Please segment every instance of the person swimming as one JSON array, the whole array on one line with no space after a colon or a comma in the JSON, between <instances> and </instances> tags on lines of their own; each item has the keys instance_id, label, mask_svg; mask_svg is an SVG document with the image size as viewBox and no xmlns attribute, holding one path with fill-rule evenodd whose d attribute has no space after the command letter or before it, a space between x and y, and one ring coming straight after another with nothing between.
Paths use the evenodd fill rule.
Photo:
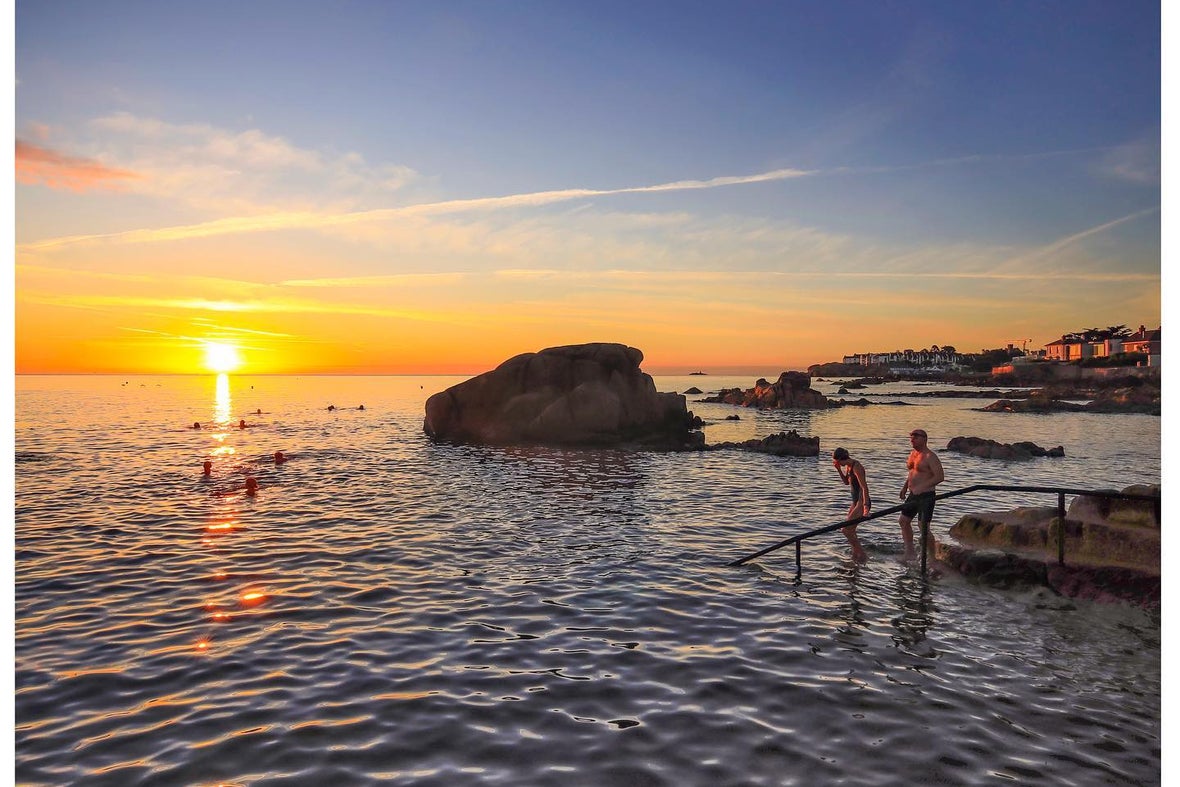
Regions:
<instances>
[{"instance_id":1,"label":"person swimming","mask_svg":"<svg viewBox=\"0 0 1180 787\"><path fill-rule=\"evenodd\" d=\"M203 476L211 476L212 462L207 459L203 464Z\"/></svg>"},{"instance_id":2,"label":"person swimming","mask_svg":"<svg viewBox=\"0 0 1180 787\"><path fill-rule=\"evenodd\" d=\"M192 426L193 429L200 429L201 427L200 423L198 422L194 422Z\"/></svg>"},{"instance_id":3,"label":"person swimming","mask_svg":"<svg viewBox=\"0 0 1180 787\"><path fill-rule=\"evenodd\" d=\"M238 425L239 429L245 429L247 428L247 424L244 419L241 419Z\"/></svg>"},{"instance_id":4,"label":"person swimming","mask_svg":"<svg viewBox=\"0 0 1180 787\"><path fill-rule=\"evenodd\" d=\"M276 451L273 456L274 464L280 464L287 461L287 457L280 451Z\"/></svg>"},{"instance_id":5,"label":"person swimming","mask_svg":"<svg viewBox=\"0 0 1180 787\"><path fill-rule=\"evenodd\" d=\"M253 477L246 479L246 487L245 494L249 496L253 496L256 494L258 487L258 482Z\"/></svg>"},{"instance_id":6,"label":"person swimming","mask_svg":"<svg viewBox=\"0 0 1180 787\"><path fill-rule=\"evenodd\" d=\"M357 409L361 411L365 410L365 407L362 403Z\"/></svg>"}]
</instances>

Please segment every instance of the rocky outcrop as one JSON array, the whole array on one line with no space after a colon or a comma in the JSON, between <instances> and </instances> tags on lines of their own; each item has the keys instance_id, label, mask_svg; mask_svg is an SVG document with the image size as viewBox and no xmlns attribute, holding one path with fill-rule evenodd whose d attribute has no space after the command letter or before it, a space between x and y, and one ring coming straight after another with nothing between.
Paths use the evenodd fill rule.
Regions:
<instances>
[{"instance_id":1,"label":"rocky outcrop","mask_svg":"<svg viewBox=\"0 0 1180 787\"><path fill-rule=\"evenodd\" d=\"M979 409L985 412L1047 413L1054 412L1082 412L1086 411L1086 406L1054 399L1040 392L1034 392L1024 400L1002 399Z\"/></svg>"},{"instance_id":2,"label":"rocky outcrop","mask_svg":"<svg viewBox=\"0 0 1180 787\"><path fill-rule=\"evenodd\" d=\"M951 439L946 446L947 450L982 458L990 458L1021 461L1029 460L1035 457L1063 457L1065 454L1063 446L1047 449L1030 442L1019 442L1012 444L1004 444L993 440L976 437L967 437L959 436Z\"/></svg>"},{"instance_id":3,"label":"rocky outcrop","mask_svg":"<svg viewBox=\"0 0 1180 787\"><path fill-rule=\"evenodd\" d=\"M772 409L824 409L830 406L826 396L810 387L810 376L804 372L784 371L775 383L771 383L764 379L759 379L752 389L743 390L739 388L725 389L715 396L702 399L705 403L721 403L749 407Z\"/></svg>"},{"instance_id":4,"label":"rocky outcrop","mask_svg":"<svg viewBox=\"0 0 1180 787\"><path fill-rule=\"evenodd\" d=\"M1148 499L1126 500L1097 494L1074 497L1062 524L1056 507L1021 507L1011 511L963 516L949 531L957 543L938 543L936 557L962 573L1002 585L1025 583L1042 583L1066 596L1099 600L1122 600L1157 609L1160 602L1160 531L1158 486L1138 485L1121 490L1126 494L1148 495ZM1065 564L1058 564L1059 533L1065 536Z\"/></svg>"},{"instance_id":5,"label":"rocky outcrop","mask_svg":"<svg viewBox=\"0 0 1180 787\"><path fill-rule=\"evenodd\" d=\"M682 450L702 447L701 421L688 411L684 395L657 392L651 377L639 370L643 357L641 350L616 343L595 343L550 348L513 357L494 369L429 397L426 403L424 432L439 441L493 445L529 445L631 447L658 450Z\"/></svg>"},{"instance_id":6,"label":"rocky outcrop","mask_svg":"<svg viewBox=\"0 0 1180 787\"><path fill-rule=\"evenodd\" d=\"M1067 412L1134 413L1157 415L1161 414L1161 391L1159 386L1148 383L1140 383L1123 387L1108 387L1089 390L1064 390L1059 386L1032 392L1024 401L1016 401L1012 398L1002 399L981 409L988 412L1031 412L1036 413ZM1093 398L1087 405L1062 401L1062 397L1069 398Z\"/></svg>"},{"instance_id":7,"label":"rocky outcrop","mask_svg":"<svg viewBox=\"0 0 1180 787\"><path fill-rule=\"evenodd\" d=\"M1117 388L1099 391L1097 397L1085 408L1091 411L1113 413L1138 413L1154 415L1161 415L1161 391L1159 386L1140 385L1131 387Z\"/></svg>"},{"instance_id":8,"label":"rocky outcrop","mask_svg":"<svg viewBox=\"0 0 1180 787\"><path fill-rule=\"evenodd\" d=\"M874 402L867 399L862 396L859 400L845 400L829 399L829 407L862 407L882 405L883 406L914 406L909 403L900 401L878 402Z\"/></svg>"},{"instance_id":9,"label":"rocky outcrop","mask_svg":"<svg viewBox=\"0 0 1180 787\"><path fill-rule=\"evenodd\" d=\"M760 439L752 439L741 442L726 442L708 446L708 450L727 449L733 449L772 454L778 456L818 456L819 450L819 437L805 437L798 434L794 429L788 432L783 432Z\"/></svg>"}]
</instances>

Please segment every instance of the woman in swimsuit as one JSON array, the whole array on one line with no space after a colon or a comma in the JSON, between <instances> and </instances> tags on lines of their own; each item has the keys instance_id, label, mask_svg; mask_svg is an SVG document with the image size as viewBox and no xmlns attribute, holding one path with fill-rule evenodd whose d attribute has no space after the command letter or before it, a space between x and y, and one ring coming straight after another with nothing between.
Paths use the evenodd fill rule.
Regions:
<instances>
[{"instance_id":1,"label":"woman in swimsuit","mask_svg":"<svg viewBox=\"0 0 1180 787\"><path fill-rule=\"evenodd\" d=\"M871 506L868 486L863 465L858 461L851 458L847 450L843 448L837 448L833 453L833 465L837 470L843 483L850 486L852 502L846 517L849 520L869 515ZM852 525L842 529L852 549L853 559L857 562L866 562L867 554L859 542L856 532L856 526Z\"/></svg>"}]
</instances>

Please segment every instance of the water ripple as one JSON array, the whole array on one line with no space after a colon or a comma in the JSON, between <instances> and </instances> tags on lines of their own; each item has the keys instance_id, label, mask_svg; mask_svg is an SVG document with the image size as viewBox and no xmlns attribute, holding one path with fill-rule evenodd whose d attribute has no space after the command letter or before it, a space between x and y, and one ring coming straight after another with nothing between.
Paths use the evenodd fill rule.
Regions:
<instances>
[{"instance_id":1,"label":"water ripple","mask_svg":"<svg viewBox=\"0 0 1180 787\"><path fill-rule=\"evenodd\" d=\"M725 562L792 533L841 518L846 496L824 461L725 452L667 455L436 446L421 436L422 402L436 378L256 379L233 388L233 412L265 411L251 430L190 430L187 424L210 421L212 388L196 378L147 378L143 388L107 379L20 378L20 423L17 436L15 635L16 776L24 784L189 784L770 785L1025 782L1070 785L1160 781L1160 631L1158 614L1059 599L1044 590L995 590L947 576L929 583L901 563L895 522L861 526L871 563L854 567L838 539L806 546L803 581L795 582L794 555L776 554L736 570ZM1051 483L1063 474L1110 487L1149 479L1110 476L1130 462L1158 476L1158 421L1076 416L998 421L951 399L921 409L927 430L1067 445L1067 463L1008 466L945 458L953 483ZM883 409L809 414L750 413L720 426L733 441L792 427L849 447L885 490L899 484L909 413ZM1000 494L938 509L944 527L965 510L1028 504ZM327 412L325 403L356 400L367 410ZM292 458L277 468L268 457L280 448ZM249 475L260 480L256 497L243 494ZM215 464L212 479L199 474L206 457ZM719 422L728 408L702 405Z\"/></svg>"}]
</instances>

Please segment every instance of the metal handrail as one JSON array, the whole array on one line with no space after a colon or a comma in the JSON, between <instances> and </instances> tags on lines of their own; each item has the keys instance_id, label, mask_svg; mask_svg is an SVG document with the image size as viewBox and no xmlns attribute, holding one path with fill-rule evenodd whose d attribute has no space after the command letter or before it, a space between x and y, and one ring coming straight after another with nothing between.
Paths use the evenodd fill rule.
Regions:
<instances>
[{"instance_id":1,"label":"metal handrail","mask_svg":"<svg viewBox=\"0 0 1180 787\"><path fill-rule=\"evenodd\" d=\"M977 491L988 491L1053 493L1058 495L1058 564L1064 566L1065 546L1065 495L1072 495L1127 499L1154 500L1156 521L1160 520L1160 495L1151 495L1093 490L1084 490L1056 487L979 484L936 495L936 501ZM792 536L764 549L729 563L730 567L742 565L749 561L792 544L796 546L796 578L802 577L801 547L803 540L898 512L905 507L901 504L867 515L843 521ZM921 569L924 575L927 570L927 547L929 535L929 523L919 521L921 525Z\"/></svg>"}]
</instances>

